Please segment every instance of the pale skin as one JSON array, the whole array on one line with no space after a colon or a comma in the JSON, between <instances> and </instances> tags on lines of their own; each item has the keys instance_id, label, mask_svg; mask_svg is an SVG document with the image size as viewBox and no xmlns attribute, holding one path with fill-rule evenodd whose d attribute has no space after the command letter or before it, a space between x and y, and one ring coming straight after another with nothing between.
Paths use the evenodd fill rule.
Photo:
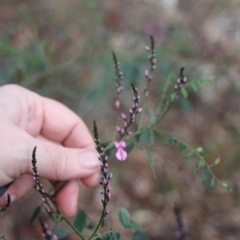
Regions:
<instances>
[{"instance_id":1,"label":"pale skin","mask_svg":"<svg viewBox=\"0 0 240 240\"><path fill-rule=\"evenodd\" d=\"M20 198L32 189L34 185L32 174L31 156L33 148L37 146L36 156L38 172L40 176L53 182L58 181L67 181L67 184L57 193L56 198L57 203L64 214L68 217L72 217L76 214L78 201L79 189L78 181L81 180L86 186L90 187L97 186L99 179L99 162L93 139L89 131L83 121L75 113L59 102L41 96L35 93L16 85L5 85L0 88L0 171L0 187L5 185L15 180L12 184L0 199L0 207L6 203L7 194L9 194L12 202Z\"/></svg>"}]
</instances>

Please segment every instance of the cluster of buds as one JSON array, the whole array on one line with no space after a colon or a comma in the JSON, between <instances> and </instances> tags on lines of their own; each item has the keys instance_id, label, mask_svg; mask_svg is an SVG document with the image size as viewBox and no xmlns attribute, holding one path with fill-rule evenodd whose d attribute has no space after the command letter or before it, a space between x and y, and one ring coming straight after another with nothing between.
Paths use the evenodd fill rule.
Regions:
<instances>
[{"instance_id":1,"label":"cluster of buds","mask_svg":"<svg viewBox=\"0 0 240 240\"><path fill-rule=\"evenodd\" d=\"M104 216L105 216L109 213L109 209L106 209L107 205L111 198L111 187L109 184L110 181L112 177L112 173L108 173L108 158L105 153L103 148L100 143L100 141L98 137L98 133L96 123L94 120L94 140L96 145L96 149L99 154L100 165L101 169L101 175L102 175L99 182L102 186L104 191L102 192L103 196L103 199L101 199L103 206L104 211Z\"/></svg>"},{"instance_id":2,"label":"cluster of buds","mask_svg":"<svg viewBox=\"0 0 240 240\"><path fill-rule=\"evenodd\" d=\"M177 205L174 206L174 211L178 228L177 232L175 234L176 238L182 240L188 240L186 228L183 222L183 220L181 214L181 210L179 206Z\"/></svg>"},{"instance_id":3,"label":"cluster of buds","mask_svg":"<svg viewBox=\"0 0 240 240\"><path fill-rule=\"evenodd\" d=\"M187 81L187 77L185 76L183 72L184 72L184 68L183 66L180 70L180 75L178 79L177 78L177 82L175 86L174 85L175 90L179 90L184 86Z\"/></svg>"},{"instance_id":4,"label":"cluster of buds","mask_svg":"<svg viewBox=\"0 0 240 240\"><path fill-rule=\"evenodd\" d=\"M34 147L32 155L32 166L33 174L33 178L36 184L35 188L41 195L41 196L43 203L45 203L47 207L46 206L46 211L50 214L54 213L53 212L52 208L51 208L49 199L44 190L42 185L40 181L39 175L37 171L37 169L36 162L37 164L36 157L36 151L37 147Z\"/></svg>"},{"instance_id":5,"label":"cluster of buds","mask_svg":"<svg viewBox=\"0 0 240 240\"><path fill-rule=\"evenodd\" d=\"M117 96L117 100L116 100L114 105L117 110L121 107L120 106L119 96L123 89L122 84L123 77L123 73L120 69L120 63L117 59L116 55L113 51L112 53L113 57L113 63L115 71L116 81L116 88Z\"/></svg>"},{"instance_id":6,"label":"cluster of buds","mask_svg":"<svg viewBox=\"0 0 240 240\"><path fill-rule=\"evenodd\" d=\"M145 89L145 96L148 97L149 95L149 85L152 79L153 79L152 74L153 72L156 68L157 61L155 47L154 40L152 36L150 36L150 40L151 44L149 48L149 46L145 46L145 49L150 53L148 57L150 64L150 69L146 69L144 72L145 77L147 80L147 85Z\"/></svg>"},{"instance_id":7,"label":"cluster of buds","mask_svg":"<svg viewBox=\"0 0 240 240\"><path fill-rule=\"evenodd\" d=\"M43 239L48 240L58 240L58 237L53 233L51 232L53 231L48 230L48 226L47 224L43 222L41 218L39 218L40 223L43 231L42 235Z\"/></svg>"},{"instance_id":8,"label":"cluster of buds","mask_svg":"<svg viewBox=\"0 0 240 240\"><path fill-rule=\"evenodd\" d=\"M129 135L133 133L130 131L129 130L130 125L135 121L136 114L140 113L142 110L142 108L139 108L140 96L139 94L138 96L137 88L132 84L131 83L134 96L133 99L134 102L132 106L129 110L129 120L127 117L124 113L121 113L121 116L124 122L123 126L122 128L118 126L117 125L116 129L120 136L120 140L121 139L126 135Z\"/></svg>"},{"instance_id":9,"label":"cluster of buds","mask_svg":"<svg viewBox=\"0 0 240 240\"><path fill-rule=\"evenodd\" d=\"M1 208L0 207L0 212L6 211L9 206L10 208L11 198L10 200L10 196L11 195L7 194L7 201L6 205Z\"/></svg>"}]
</instances>

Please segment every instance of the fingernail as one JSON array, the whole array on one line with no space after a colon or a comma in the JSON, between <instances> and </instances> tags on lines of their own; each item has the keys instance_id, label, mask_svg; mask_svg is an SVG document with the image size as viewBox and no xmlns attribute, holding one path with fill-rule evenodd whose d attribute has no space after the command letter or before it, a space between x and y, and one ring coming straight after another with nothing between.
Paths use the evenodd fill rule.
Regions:
<instances>
[{"instance_id":1,"label":"fingernail","mask_svg":"<svg viewBox=\"0 0 240 240\"><path fill-rule=\"evenodd\" d=\"M82 166L87 169L95 169L99 168L100 162L98 159L98 155L96 153L92 152L83 152L80 157L81 163Z\"/></svg>"}]
</instances>

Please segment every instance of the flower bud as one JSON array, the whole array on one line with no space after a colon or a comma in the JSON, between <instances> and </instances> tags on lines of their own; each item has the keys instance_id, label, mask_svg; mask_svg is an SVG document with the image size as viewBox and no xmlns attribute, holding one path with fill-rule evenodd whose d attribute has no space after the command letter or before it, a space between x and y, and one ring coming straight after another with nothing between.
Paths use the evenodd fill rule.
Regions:
<instances>
[{"instance_id":1,"label":"flower bud","mask_svg":"<svg viewBox=\"0 0 240 240\"><path fill-rule=\"evenodd\" d=\"M120 108L120 101L118 100L117 99L114 105L117 110Z\"/></svg>"}]
</instances>

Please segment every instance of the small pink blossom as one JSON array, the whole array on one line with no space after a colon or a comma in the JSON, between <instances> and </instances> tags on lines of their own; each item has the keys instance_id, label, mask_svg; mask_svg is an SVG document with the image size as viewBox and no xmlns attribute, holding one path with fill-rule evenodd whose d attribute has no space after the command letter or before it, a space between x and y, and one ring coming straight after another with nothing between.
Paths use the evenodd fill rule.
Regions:
<instances>
[{"instance_id":1,"label":"small pink blossom","mask_svg":"<svg viewBox=\"0 0 240 240\"><path fill-rule=\"evenodd\" d=\"M149 46L145 46L145 50L150 51L150 50Z\"/></svg>"},{"instance_id":2,"label":"small pink blossom","mask_svg":"<svg viewBox=\"0 0 240 240\"><path fill-rule=\"evenodd\" d=\"M117 142L114 142L114 144L117 149L116 156L115 154L116 158L120 161L122 161L126 160L127 156L127 152L125 150L124 152L124 147L125 149L126 145L125 141L121 141Z\"/></svg>"},{"instance_id":3,"label":"small pink blossom","mask_svg":"<svg viewBox=\"0 0 240 240\"><path fill-rule=\"evenodd\" d=\"M118 149L118 148L122 148L126 147L126 145L125 141L120 141L118 142L114 142L115 147Z\"/></svg>"},{"instance_id":4,"label":"small pink blossom","mask_svg":"<svg viewBox=\"0 0 240 240\"><path fill-rule=\"evenodd\" d=\"M123 118L125 120L127 118L125 114L123 113L121 113L122 120Z\"/></svg>"},{"instance_id":5,"label":"small pink blossom","mask_svg":"<svg viewBox=\"0 0 240 240\"><path fill-rule=\"evenodd\" d=\"M120 101L118 100L117 99L114 105L117 110L120 108Z\"/></svg>"},{"instance_id":6,"label":"small pink blossom","mask_svg":"<svg viewBox=\"0 0 240 240\"><path fill-rule=\"evenodd\" d=\"M146 69L144 73L145 77L148 77L149 75L149 71L147 70Z\"/></svg>"}]
</instances>

